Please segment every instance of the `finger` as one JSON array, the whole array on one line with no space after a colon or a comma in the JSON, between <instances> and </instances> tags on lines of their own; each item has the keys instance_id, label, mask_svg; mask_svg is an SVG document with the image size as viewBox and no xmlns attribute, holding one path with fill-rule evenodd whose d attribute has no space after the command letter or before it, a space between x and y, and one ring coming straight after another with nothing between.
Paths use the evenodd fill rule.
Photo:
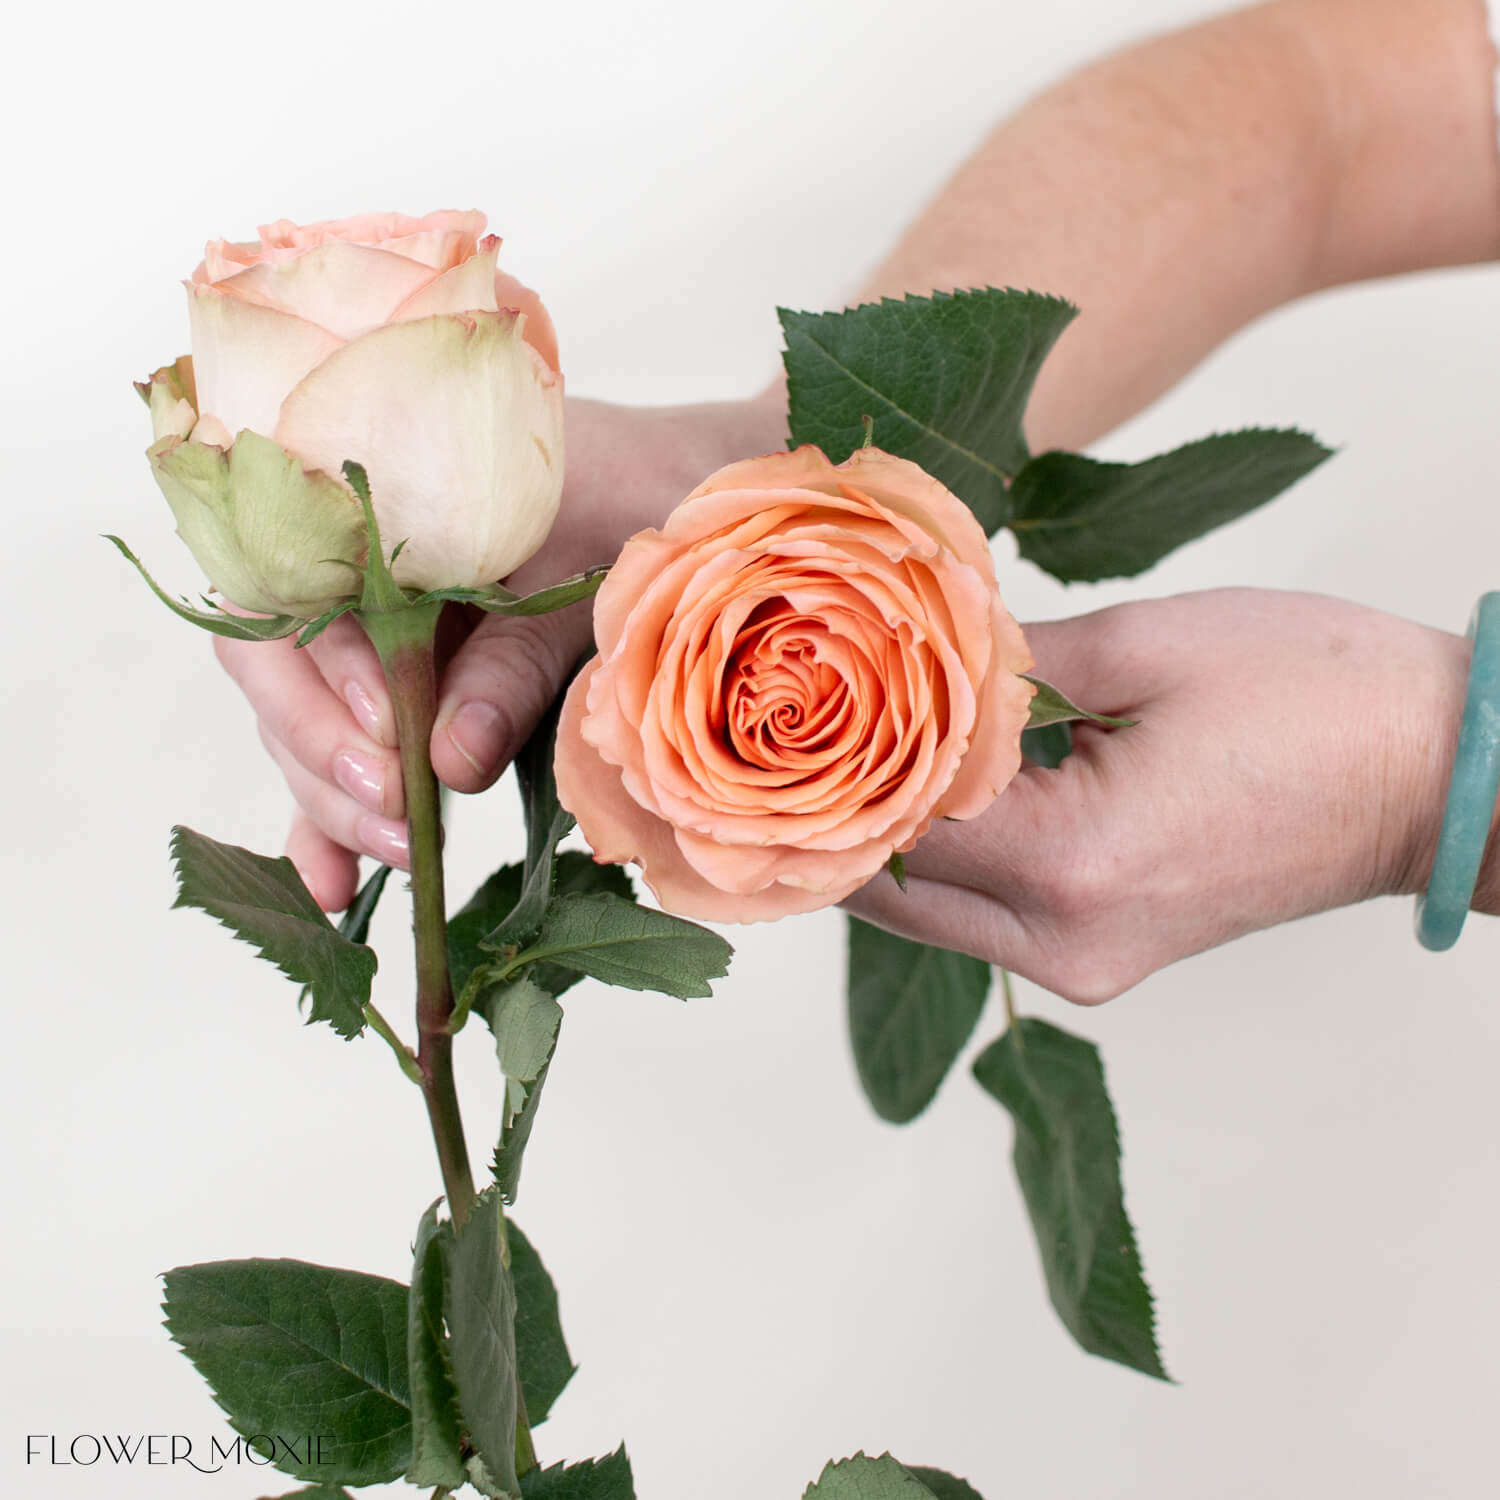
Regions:
<instances>
[{"instance_id":1,"label":"finger","mask_svg":"<svg viewBox=\"0 0 1500 1500\"><path fill-rule=\"evenodd\" d=\"M558 612L534 618L487 617L462 646L444 676L431 744L431 758L436 773L443 782L460 792L476 792L492 784L519 749L556 696L592 638L591 605L587 601Z\"/></svg>"},{"instance_id":2,"label":"finger","mask_svg":"<svg viewBox=\"0 0 1500 1500\"><path fill-rule=\"evenodd\" d=\"M366 735L379 745L394 749L398 742L395 721L383 670L373 644L357 622L347 615L341 617L315 638L300 654L311 657L331 691L346 705Z\"/></svg>"},{"instance_id":3,"label":"finger","mask_svg":"<svg viewBox=\"0 0 1500 1500\"><path fill-rule=\"evenodd\" d=\"M398 819L404 812L398 754L371 738L355 721L346 700L336 696L317 664L305 651L294 652L280 643L250 645L220 653L220 659L255 708L264 740L279 746L282 769L293 763L308 775L341 790L384 819ZM306 807L307 803L294 786L294 796Z\"/></svg>"},{"instance_id":4,"label":"finger","mask_svg":"<svg viewBox=\"0 0 1500 1500\"><path fill-rule=\"evenodd\" d=\"M341 789L307 770L285 746L262 729L262 740L283 773L294 798L308 820L327 838L349 850L360 852L404 869L409 866L406 824L373 813Z\"/></svg>"},{"instance_id":5,"label":"finger","mask_svg":"<svg viewBox=\"0 0 1500 1500\"><path fill-rule=\"evenodd\" d=\"M960 951L1028 977L1037 966L1036 943L1014 911L1001 902L949 880L912 876L908 870L906 892L885 874L876 877L841 903L851 913L886 930L922 943Z\"/></svg>"},{"instance_id":6,"label":"finger","mask_svg":"<svg viewBox=\"0 0 1500 1500\"><path fill-rule=\"evenodd\" d=\"M286 846L286 853L296 867L304 883L323 910L333 912L344 910L354 898L358 884L358 855L329 838L299 809L294 815Z\"/></svg>"},{"instance_id":7,"label":"finger","mask_svg":"<svg viewBox=\"0 0 1500 1500\"><path fill-rule=\"evenodd\" d=\"M1131 952L1128 943L1106 948L1088 946L1070 923L1050 923L1023 916L995 896L947 881L909 877L905 894L894 881L882 873L842 904L864 920L916 941L967 953L1014 973L1073 1003L1092 1005L1111 1000L1152 971L1154 964Z\"/></svg>"},{"instance_id":8,"label":"finger","mask_svg":"<svg viewBox=\"0 0 1500 1500\"><path fill-rule=\"evenodd\" d=\"M1130 606L1117 606L1074 618L1024 625L1023 632L1037 661L1031 673L1054 686L1079 705L1093 712L1128 718L1157 679L1157 665Z\"/></svg>"}]
</instances>

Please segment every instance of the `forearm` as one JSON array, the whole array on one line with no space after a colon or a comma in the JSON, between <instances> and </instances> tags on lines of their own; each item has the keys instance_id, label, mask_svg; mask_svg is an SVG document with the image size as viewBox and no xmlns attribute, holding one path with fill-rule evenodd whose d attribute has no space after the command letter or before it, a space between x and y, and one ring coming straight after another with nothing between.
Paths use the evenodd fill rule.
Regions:
<instances>
[{"instance_id":1,"label":"forearm","mask_svg":"<svg viewBox=\"0 0 1500 1500\"><path fill-rule=\"evenodd\" d=\"M1231 333L1270 309L1321 287L1372 276L1481 259L1500 252L1500 166L1495 143L1492 57L1481 0L1280 0L1152 40L1099 62L1045 91L1000 125L924 211L860 292L859 298L990 284L1023 286L1064 295L1082 310L1042 372L1027 418L1033 447L1082 446L1149 403Z\"/></svg>"}]
</instances>

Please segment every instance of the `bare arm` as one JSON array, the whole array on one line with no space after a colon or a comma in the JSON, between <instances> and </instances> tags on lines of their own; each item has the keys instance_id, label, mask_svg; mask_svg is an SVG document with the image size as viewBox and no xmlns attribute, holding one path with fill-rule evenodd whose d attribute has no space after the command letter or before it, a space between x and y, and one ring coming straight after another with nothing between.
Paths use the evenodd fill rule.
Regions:
<instances>
[{"instance_id":1,"label":"bare arm","mask_svg":"<svg viewBox=\"0 0 1500 1500\"><path fill-rule=\"evenodd\" d=\"M1377 276L1482 260L1500 254L1500 162L1494 116L1494 57L1480 0L1277 0L1154 39L1098 62L1048 89L1000 124L925 210L861 290L860 298L989 284L1018 286L1063 294L1083 309L1043 369L1027 419L1034 447L1081 447L1146 406L1228 336L1263 313L1320 288Z\"/></svg>"}]
</instances>

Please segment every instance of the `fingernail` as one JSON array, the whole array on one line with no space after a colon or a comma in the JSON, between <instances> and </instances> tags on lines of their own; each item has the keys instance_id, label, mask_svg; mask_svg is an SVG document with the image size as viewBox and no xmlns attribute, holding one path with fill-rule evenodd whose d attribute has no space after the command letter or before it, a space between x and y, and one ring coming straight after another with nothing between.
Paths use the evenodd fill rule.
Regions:
<instances>
[{"instance_id":1,"label":"fingernail","mask_svg":"<svg viewBox=\"0 0 1500 1500\"><path fill-rule=\"evenodd\" d=\"M370 737L381 743L385 742L382 717L373 699L358 681L350 680L345 686L344 697L357 721Z\"/></svg>"},{"instance_id":2,"label":"fingernail","mask_svg":"<svg viewBox=\"0 0 1500 1500\"><path fill-rule=\"evenodd\" d=\"M344 749L335 756L332 767L334 779L343 790L373 812L384 812L385 770L380 762L357 751Z\"/></svg>"},{"instance_id":3,"label":"fingernail","mask_svg":"<svg viewBox=\"0 0 1500 1500\"><path fill-rule=\"evenodd\" d=\"M366 816L357 821L355 833L366 852L384 863L406 869L409 863L407 835L404 825L373 816Z\"/></svg>"},{"instance_id":4,"label":"fingernail","mask_svg":"<svg viewBox=\"0 0 1500 1500\"><path fill-rule=\"evenodd\" d=\"M488 774L498 761L503 750L503 717L496 705L480 700L471 700L461 706L448 725L448 734L455 747L480 776Z\"/></svg>"}]
</instances>

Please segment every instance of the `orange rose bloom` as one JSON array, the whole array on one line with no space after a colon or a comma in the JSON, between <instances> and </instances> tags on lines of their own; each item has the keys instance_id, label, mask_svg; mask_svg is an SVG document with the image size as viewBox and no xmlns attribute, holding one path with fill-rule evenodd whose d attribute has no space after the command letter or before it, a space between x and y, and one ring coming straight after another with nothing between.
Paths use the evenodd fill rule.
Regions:
<instances>
[{"instance_id":1,"label":"orange rose bloom","mask_svg":"<svg viewBox=\"0 0 1500 1500\"><path fill-rule=\"evenodd\" d=\"M729 465L709 478L656 530L628 542L595 599L597 655L575 682L564 705L556 751L557 791L602 863L635 863L665 909L699 919L747 923L815 909L843 899L917 841L935 817L972 818L1016 775L1033 686L1020 677L1033 663L1020 629L999 598L986 536L966 506L918 466L869 447L836 468L815 446Z\"/></svg>"}]
</instances>

